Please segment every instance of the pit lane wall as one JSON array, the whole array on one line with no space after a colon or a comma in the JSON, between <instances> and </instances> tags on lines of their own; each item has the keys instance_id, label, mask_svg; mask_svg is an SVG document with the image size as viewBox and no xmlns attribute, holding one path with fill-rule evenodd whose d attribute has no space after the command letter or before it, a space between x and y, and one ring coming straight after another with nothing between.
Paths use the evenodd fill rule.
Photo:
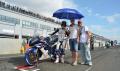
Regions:
<instances>
[{"instance_id":1,"label":"pit lane wall","mask_svg":"<svg viewBox=\"0 0 120 71\"><path fill-rule=\"evenodd\" d=\"M21 45L19 40L18 39L4 38L0 38L0 55L7 54L19 54L20 53L20 49Z\"/></svg>"}]
</instances>

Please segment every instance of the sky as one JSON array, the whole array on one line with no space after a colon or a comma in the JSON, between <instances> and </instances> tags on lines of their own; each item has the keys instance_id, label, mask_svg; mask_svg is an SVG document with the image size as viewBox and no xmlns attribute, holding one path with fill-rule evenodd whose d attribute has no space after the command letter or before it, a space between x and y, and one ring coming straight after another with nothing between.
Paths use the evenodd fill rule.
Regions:
<instances>
[{"instance_id":1,"label":"sky","mask_svg":"<svg viewBox=\"0 0 120 71\"><path fill-rule=\"evenodd\" d=\"M53 12L54 12L59 9L64 8L70 8L78 10L80 13L84 15L84 18L82 20L84 24L84 25L88 26L89 30L92 32L105 37L109 39L116 40L118 40L120 43L120 27L119 29L120 23L120 0L0 0L3 1L14 6L16 6L24 8L25 10L29 10L47 17L52 17ZM59 21L59 20L54 18L54 19Z\"/></svg>"}]
</instances>

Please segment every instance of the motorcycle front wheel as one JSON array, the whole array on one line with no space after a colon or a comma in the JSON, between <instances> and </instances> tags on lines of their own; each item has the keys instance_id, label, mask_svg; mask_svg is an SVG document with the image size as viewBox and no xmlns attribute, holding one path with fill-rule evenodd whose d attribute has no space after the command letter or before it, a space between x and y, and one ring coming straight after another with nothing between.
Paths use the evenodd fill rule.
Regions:
<instances>
[{"instance_id":1,"label":"motorcycle front wheel","mask_svg":"<svg viewBox=\"0 0 120 71\"><path fill-rule=\"evenodd\" d=\"M28 66L29 65L35 65L35 64L38 60L38 55L34 52L35 51L31 49L31 50L26 53L25 54L25 60Z\"/></svg>"}]
</instances>

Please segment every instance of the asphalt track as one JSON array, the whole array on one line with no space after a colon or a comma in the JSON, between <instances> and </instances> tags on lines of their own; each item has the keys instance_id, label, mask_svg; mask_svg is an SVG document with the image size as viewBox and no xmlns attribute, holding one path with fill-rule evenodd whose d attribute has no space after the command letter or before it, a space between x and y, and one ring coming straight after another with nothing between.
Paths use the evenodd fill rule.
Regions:
<instances>
[{"instance_id":1,"label":"asphalt track","mask_svg":"<svg viewBox=\"0 0 120 71\"><path fill-rule=\"evenodd\" d=\"M71 55L70 51L66 51L65 59L65 63L64 64L60 63L56 64L54 63L49 59L41 61L37 67L31 67L33 66L29 67L25 66L26 65L24 61L24 57L22 56L12 56L8 55L7 57L1 56L0 59L0 71L120 71L120 47L118 46L114 48L105 49L107 48L98 48L93 51L91 51L93 64L92 66L85 65L81 65L80 63L80 59L79 57L78 65L76 66L72 66L71 63ZM22 66L21 67L23 66L23 68L16 69L19 67Z\"/></svg>"}]
</instances>

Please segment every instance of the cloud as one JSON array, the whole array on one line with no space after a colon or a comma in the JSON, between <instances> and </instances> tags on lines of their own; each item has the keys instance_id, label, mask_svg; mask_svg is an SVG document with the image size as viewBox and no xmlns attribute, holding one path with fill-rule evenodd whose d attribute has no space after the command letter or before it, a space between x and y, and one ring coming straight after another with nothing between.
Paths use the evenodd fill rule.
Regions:
<instances>
[{"instance_id":1,"label":"cloud","mask_svg":"<svg viewBox=\"0 0 120 71\"><path fill-rule=\"evenodd\" d=\"M119 17L120 19L120 13L115 13L115 14L108 16L100 16L107 21L109 23L114 23Z\"/></svg>"},{"instance_id":2,"label":"cloud","mask_svg":"<svg viewBox=\"0 0 120 71\"><path fill-rule=\"evenodd\" d=\"M89 26L90 30L91 32L92 30L92 32L97 34L102 35L101 33L104 33L100 30L104 28L103 26L99 25L91 25Z\"/></svg>"},{"instance_id":3,"label":"cloud","mask_svg":"<svg viewBox=\"0 0 120 71\"><path fill-rule=\"evenodd\" d=\"M110 24L115 23L120 17L120 13L116 13L109 16L105 16L98 13L96 13L95 16L101 18L105 20Z\"/></svg>"},{"instance_id":4,"label":"cloud","mask_svg":"<svg viewBox=\"0 0 120 71\"><path fill-rule=\"evenodd\" d=\"M84 13L88 16L95 16L101 19L103 19L107 21L107 22L111 24L111 23L115 23L120 17L120 13L115 13L111 15L106 16L99 13L95 13L92 8L87 7L83 7L83 10L81 11L86 12Z\"/></svg>"},{"instance_id":5,"label":"cloud","mask_svg":"<svg viewBox=\"0 0 120 71\"><path fill-rule=\"evenodd\" d=\"M116 27L108 28L102 25L90 25L89 27L93 33L103 36L106 38L108 38L112 40L116 40L120 41L120 35L119 37L120 33L119 34L120 30L119 27Z\"/></svg>"},{"instance_id":6,"label":"cloud","mask_svg":"<svg viewBox=\"0 0 120 71\"><path fill-rule=\"evenodd\" d=\"M93 14L93 10L91 8L87 7L83 7L83 11L87 13L86 14L89 16L92 16Z\"/></svg>"},{"instance_id":7,"label":"cloud","mask_svg":"<svg viewBox=\"0 0 120 71\"><path fill-rule=\"evenodd\" d=\"M51 17L53 12L61 8L65 8L65 7L69 8L73 8L77 9L77 5L72 1L74 0L51 0L53 1L49 0L5 0L9 3L14 4L20 7L24 8L28 10L30 10L34 12L39 13L39 14L47 16L47 17Z\"/></svg>"},{"instance_id":8,"label":"cloud","mask_svg":"<svg viewBox=\"0 0 120 71\"><path fill-rule=\"evenodd\" d=\"M98 33L109 34L113 34L117 35L120 31L119 27L110 27L112 28L102 25L91 25L88 27L92 30L90 31L95 31L93 32Z\"/></svg>"},{"instance_id":9,"label":"cloud","mask_svg":"<svg viewBox=\"0 0 120 71\"><path fill-rule=\"evenodd\" d=\"M115 18L111 16L109 16L107 17L106 18L109 23L114 23L115 22Z\"/></svg>"},{"instance_id":10,"label":"cloud","mask_svg":"<svg viewBox=\"0 0 120 71\"><path fill-rule=\"evenodd\" d=\"M101 15L98 13L96 13L95 16L99 17Z\"/></svg>"}]
</instances>

